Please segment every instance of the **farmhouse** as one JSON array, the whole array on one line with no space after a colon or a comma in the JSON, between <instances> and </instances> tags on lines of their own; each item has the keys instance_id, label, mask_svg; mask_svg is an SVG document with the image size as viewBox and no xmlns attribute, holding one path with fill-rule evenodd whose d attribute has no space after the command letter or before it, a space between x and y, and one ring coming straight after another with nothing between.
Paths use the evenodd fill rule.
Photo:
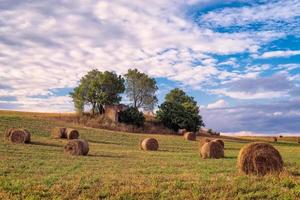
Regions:
<instances>
[{"instance_id":1,"label":"farmhouse","mask_svg":"<svg viewBox=\"0 0 300 200\"><path fill-rule=\"evenodd\" d=\"M128 107L128 106L123 104L119 104L117 105L105 105L105 117L109 119L114 122L118 122L119 112L126 110Z\"/></svg>"}]
</instances>

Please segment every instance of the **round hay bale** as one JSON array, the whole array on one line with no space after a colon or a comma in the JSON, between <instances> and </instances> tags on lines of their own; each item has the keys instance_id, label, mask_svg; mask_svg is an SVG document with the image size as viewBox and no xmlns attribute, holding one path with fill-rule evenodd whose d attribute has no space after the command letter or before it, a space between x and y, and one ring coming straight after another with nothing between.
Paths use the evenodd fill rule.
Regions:
<instances>
[{"instance_id":1,"label":"round hay bale","mask_svg":"<svg viewBox=\"0 0 300 200\"><path fill-rule=\"evenodd\" d=\"M66 128L62 127L56 127L51 130L51 135L53 139L57 139L66 138Z\"/></svg>"},{"instance_id":2,"label":"round hay bale","mask_svg":"<svg viewBox=\"0 0 300 200\"><path fill-rule=\"evenodd\" d=\"M79 133L76 129L68 128L66 130L66 138L69 139L78 139L79 137Z\"/></svg>"},{"instance_id":3,"label":"round hay bale","mask_svg":"<svg viewBox=\"0 0 300 200\"><path fill-rule=\"evenodd\" d=\"M200 148L201 147L206 143L212 141L208 138L206 138L200 137L199 144Z\"/></svg>"},{"instance_id":4,"label":"round hay bale","mask_svg":"<svg viewBox=\"0 0 300 200\"><path fill-rule=\"evenodd\" d=\"M277 142L277 137L273 137L273 142Z\"/></svg>"},{"instance_id":5,"label":"round hay bale","mask_svg":"<svg viewBox=\"0 0 300 200\"><path fill-rule=\"evenodd\" d=\"M283 161L281 156L279 152L271 145L267 143L262 143L258 142L256 143L251 143L243 147L240 151L238 157L238 167L240 171L246 174L252 174L262 176L267 174L268 173L278 173L282 171L283 169Z\"/></svg>"},{"instance_id":6,"label":"round hay bale","mask_svg":"<svg viewBox=\"0 0 300 200\"><path fill-rule=\"evenodd\" d=\"M139 142L139 147L142 151L143 150L142 145L142 143L144 139L140 139Z\"/></svg>"},{"instance_id":7,"label":"round hay bale","mask_svg":"<svg viewBox=\"0 0 300 200\"><path fill-rule=\"evenodd\" d=\"M178 131L178 135L183 135L188 131L185 129L179 129Z\"/></svg>"},{"instance_id":8,"label":"round hay bale","mask_svg":"<svg viewBox=\"0 0 300 200\"><path fill-rule=\"evenodd\" d=\"M196 141L196 134L192 132L186 132L184 135L184 137L186 140L195 141Z\"/></svg>"},{"instance_id":9,"label":"round hay bale","mask_svg":"<svg viewBox=\"0 0 300 200\"><path fill-rule=\"evenodd\" d=\"M82 139L71 139L64 147L64 153L70 155L87 155L89 151L89 145L87 141Z\"/></svg>"},{"instance_id":10,"label":"round hay bale","mask_svg":"<svg viewBox=\"0 0 300 200\"><path fill-rule=\"evenodd\" d=\"M158 150L159 146L158 141L156 139L152 138L147 138L143 140L142 141L140 144L142 146L140 146L142 150L154 151Z\"/></svg>"},{"instance_id":11,"label":"round hay bale","mask_svg":"<svg viewBox=\"0 0 300 200\"><path fill-rule=\"evenodd\" d=\"M223 158L224 156L224 149L219 142L211 141L206 143L201 147L200 152L200 154L203 159L210 158L214 158L218 159L219 158Z\"/></svg>"},{"instance_id":12,"label":"round hay bale","mask_svg":"<svg viewBox=\"0 0 300 200\"><path fill-rule=\"evenodd\" d=\"M213 141L220 143L220 144L224 149L225 146L224 141L220 139L214 139Z\"/></svg>"},{"instance_id":13,"label":"round hay bale","mask_svg":"<svg viewBox=\"0 0 300 200\"><path fill-rule=\"evenodd\" d=\"M9 140L11 133L14 129L15 128L9 128L5 130L4 135L5 140Z\"/></svg>"},{"instance_id":14,"label":"round hay bale","mask_svg":"<svg viewBox=\"0 0 300 200\"><path fill-rule=\"evenodd\" d=\"M13 143L29 143L31 138L30 132L25 129L13 129L10 133L9 137L9 141L11 141Z\"/></svg>"}]
</instances>

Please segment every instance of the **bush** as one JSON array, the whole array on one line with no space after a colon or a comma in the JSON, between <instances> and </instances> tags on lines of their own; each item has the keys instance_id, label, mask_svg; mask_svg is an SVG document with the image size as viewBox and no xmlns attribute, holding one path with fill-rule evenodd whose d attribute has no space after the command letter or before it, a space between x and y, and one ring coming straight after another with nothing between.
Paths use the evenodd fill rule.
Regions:
<instances>
[{"instance_id":1,"label":"bush","mask_svg":"<svg viewBox=\"0 0 300 200\"><path fill-rule=\"evenodd\" d=\"M138 110L138 109L133 107L129 107L129 108L125 110L120 112L119 115L119 122L123 122L123 123L135 125L139 127L144 125L145 117L144 119L143 113Z\"/></svg>"}]
</instances>

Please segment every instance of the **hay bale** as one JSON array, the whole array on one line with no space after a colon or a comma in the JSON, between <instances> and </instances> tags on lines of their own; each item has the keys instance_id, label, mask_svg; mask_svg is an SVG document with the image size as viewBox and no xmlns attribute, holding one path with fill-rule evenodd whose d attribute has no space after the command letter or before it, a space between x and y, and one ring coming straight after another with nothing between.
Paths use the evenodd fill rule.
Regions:
<instances>
[{"instance_id":1,"label":"hay bale","mask_svg":"<svg viewBox=\"0 0 300 200\"><path fill-rule=\"evenodd\" d=\"M13 143L29 143L31 138L30 132L28 130L24 129L12 129L9 134L9 141Z\"/></svg>"},{"instance_id":2,"label":"hay bale","mask_svg":"<svg viewBox=\"0 0 300 200\"><path fill-rule=\"evenodd\" d=\"M298 142L300 145L300 138L298 138Z\"/></svg>"},{"instance_id":3,"label":"hay bale","mask_svg":"<svg viewBox=\"0 0 300 200\"><path fill-rule=\"evenodd\" d=\"M14 129L15 128L9 128L5 130L4 134L4 138L5 140L9 140L11 133Z\"/></svg>"},{"instance_id":4,"label":"hay bale","mask_svg":"<svg viewBox=\"0 0 300 200\"><path fill-rule=\"evenodd\" d=\"M185 134L184 132L184 137L186 140L195 141L196 141L196 134L192 132L186 132Z\"/></svg>"},{"instance_id":5,"label":"hay bale","mask_svg":"<svg viewBox=\"0 0 300 200\"><path fill-rule=\"evenodd\" d=\"M66 129L67 128L61 127L56 127L51 130L51 135L53 139L56 139L67 138Z\"/></svg>"},{"instance_id":6,"label":"hay bale","mask_svg":"<svg viewBox=\"0 0 300 200\"><path fill-rule=\"evenodd\" d=\"M142 141L140 144L140 148L143 150L155 151L158 150L159 146L158 141L156 139L152 138L147 138L143 140Z\"/></svg>"},{"instance_id":7,"label":"hay bale","mask_svg":"<svg viewBox=\"0 0 300 200\"><path fill-rule=\"evenodd\" d=\"M76 129L68 128L66 130L66 138L69 139L78 139L79 137L79 133Z\"/></svg>"},{"instance_id":8,"label":"hay bale","mask_svg":"<svg viewBox=\"0 0 300 200\"><path fill-rule=\"evenodd\" d=\"M277 142L277 137L273 137L273 142Z\"/></svg>"},{"instance_id":9,"label":"hay bale","mask_svg":"<svg viewBox=\"0 0 300 200\"><path fill-rule=\"evenodd\" d=\"M200 152L200 154L203 159L210 158L214 158L218 159L219 158L223 158L224 156L224 149L219 142L211 141L206 143L201 147Z\"/></svg>"},{"instance_id":10,"label":"hay bale","mask_svg":"<svg viewBox=\"0 0 300 200\"><path fill-rule=\"evenodd\" d=\"M185 129L179 129L178 131L178 135L183 135L188 131Z\"/></svg>"},{"instance_id":11,"label":"hay bale","mask_svg":"<svg viewBox=\"0 0 300 200\"><path fill-rule=\"evenodd\" d=\"M220 139L214 139L213 141L220 143L220 144L224 149L225 146L224 141Z\"/></svg>"},{"instance_id":12,"label":"hay bale","mask_svg":"<svg viewBox=\"0 0 300 200\"><path fill-rule=\"evenodd\" d=\"M139 146L140 150L143 150L142 145L142 141L143 143L144 139L140 139L139 142Z\"/></svg>"},{"instance_id":13,"label":"hay bale","mask_svg":"<svg viewBox=\"0 0 300 200\"><path fill-rule=\"evenodd\" d=\"M278 173L282 171L283 169L283 161L281 156L279 152L271 145L267 143L263 143L257 142L259 143L251 143L245 146L240 150L238 158L238 167L240 171L246 174L251 174L258 175L262 176L268 173Z\"/></svg>"},{"instance_id":14,"label":"hay bale","mask_svg":"<svg viewBox=\"0 0 300 200\"><path fill-rule=\"evenodd\" d=\"M70 155L87 155L89 151L89 145L87 141L82 139L71 139L64 147L64 153Z\"/></svg>"},{"instance_id":15,"label":"hay bale","mask_svg":"<svg viewBox=\"0 0 300 200\"><path fill-rule=\"evenodd\" d=\"M201 147L206 143L212 141L208 138L206 138L200 137L199 144L200 148Z\"/></svg>"}]
</instances>

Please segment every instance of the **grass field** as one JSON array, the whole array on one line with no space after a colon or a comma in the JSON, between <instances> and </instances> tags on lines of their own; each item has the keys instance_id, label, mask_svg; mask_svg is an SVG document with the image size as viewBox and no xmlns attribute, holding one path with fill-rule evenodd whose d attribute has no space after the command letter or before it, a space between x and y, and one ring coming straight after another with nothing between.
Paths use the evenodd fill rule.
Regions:
<instances>
[{"instance_id":1,"label":"grass field","mask_svg":"<svg viewBox=\"0 0 300 200\"><path fill-rule=\"evenodd\" d=\"M156 152L147 152L139 150L138 145L140 139L150 135L116 132L82 127L58 121L44 119L33 114L0 111L0 199L294 199L300 199L300 146L295 140L283 138L273 145L280 151L285 163L285 172L278 176L270 176L260 177L240 175L236 167L236 160L240 148L250 141L236 140L225 140L225 159L204 160L199 157L198 150L198 142L185 141L181 136L161 135L151 135L159 140L160 150ZM49 133L52 127L64 125L77 128L80 132L81 137L89 141L90 147L89 155L84 157L71 157L63 154L63 147L67 140L51 140ZM3 141L3 131L9 127L25 127L32 133L31 144L13 144Z\"/></svg>"}]
</instances>

